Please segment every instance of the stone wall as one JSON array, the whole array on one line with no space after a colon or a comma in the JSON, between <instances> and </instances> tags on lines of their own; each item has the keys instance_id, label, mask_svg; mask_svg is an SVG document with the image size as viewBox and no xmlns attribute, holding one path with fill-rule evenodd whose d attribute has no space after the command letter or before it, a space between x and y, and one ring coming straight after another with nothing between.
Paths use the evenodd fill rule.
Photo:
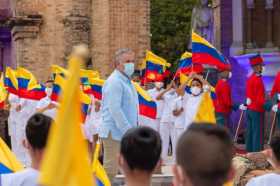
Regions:
<instances>
[{"instance_id":1,"label":"stone wall","mask_svg":"<svg viewBox=\"0 0 280 186\"><path fill-rule=\"evenodd\" d=\"M19 0L13 0L10 6L13 12L15 21L12 25L13 47L16 65L25 67L33 72L39 80L46 80L50 72L50 64L56 64L66 66L67 57L71 51L73 45L80 43L84 43L88 44L92 52L94 67L101 71L102 76L108 76L113 68L113 55L116 49L124 47L132 48L136 52L137 60L140 61L144 56L144 51L150 48L150 42L149 13L150 4L149 0L53 0Z\"/></svg>"}]
</instances>

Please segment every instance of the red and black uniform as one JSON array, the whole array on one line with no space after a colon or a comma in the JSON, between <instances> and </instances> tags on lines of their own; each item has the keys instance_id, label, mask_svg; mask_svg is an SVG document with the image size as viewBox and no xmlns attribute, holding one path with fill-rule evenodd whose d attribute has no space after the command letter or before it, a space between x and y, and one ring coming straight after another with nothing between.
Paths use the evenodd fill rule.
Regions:
<instances>
[{"instance_id":1,"label":"red and black uniform","mask_svg":"<svg viewBox=\"0 0 280 186\"><path fill-rule=\"evenodd\" d=\"M278 95L280 94L280 72L278 72L275 79L272 90L270 95L271 99L274 104L278 104L277 118L276 122L277 120L277 125L280 129L280 103Z\"/></svg>"}]
</instances>

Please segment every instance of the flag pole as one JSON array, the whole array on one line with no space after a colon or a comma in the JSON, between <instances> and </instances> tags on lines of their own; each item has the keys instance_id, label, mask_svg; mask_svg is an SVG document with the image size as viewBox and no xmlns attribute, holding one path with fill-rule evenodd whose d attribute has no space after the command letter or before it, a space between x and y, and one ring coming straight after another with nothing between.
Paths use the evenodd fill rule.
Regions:
<instances>
[{"instance_id":1,"label":"flag pole","mask_svg":"<svg viewBox=\"0 0 280 186\"><path fill-rule=\"evenodd\" d=\"M207 69L207 73L205 79L207 81L208 81L209 73L210 73L209 69Z\"/></svg>"}]
</instances>

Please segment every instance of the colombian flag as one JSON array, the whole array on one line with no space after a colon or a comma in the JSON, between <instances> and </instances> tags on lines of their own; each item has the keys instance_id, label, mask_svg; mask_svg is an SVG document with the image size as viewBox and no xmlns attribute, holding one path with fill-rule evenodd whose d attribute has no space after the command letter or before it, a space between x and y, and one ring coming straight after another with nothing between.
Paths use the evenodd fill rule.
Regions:
<instances>
[{"instance_id":1,"label":"colombian flag","mask_svg":"<svg viewBox=\"0 0 280 186\"><path fill-rule=\"evenodd\" d=\"M19 97L29 99L38 100L46 96L45 91L45 87L37 83L37 81L33 74L27 70L21 67L20 66L17 70L18 89L18 93Z\"/></svg>"},{"instance_id":2,"label":"colombian flag","mask_svg":"<svg viewBox=\"0 0 280 186\"><path fill-rule=\"evenodd\" d=\"M204 64L214 66L218 69L227 69L229 65L229 64L222 54L213 46L207 41L203 38L194 32L192 32L192 62L195 64Z\"/></svg>"},{"instance_id":3,"label":"colombian flag","mask_svg":"<svg viewBox=\"0 0 280 186\"><path fill-rule=\"evenodd\" d=\"M188 52L185 52L181 57L180 61L179 62L179 66L177 70L176 75L177 76L182 73L185 74L186 74L186 72L190 67L191 69L192 63L192 53Z\"/></svg>"},{"instance_id":4,"label":"colombian flag","mask_svg":"<svg viewBox=\"0 0 280 186\"><path fill-rule=\"evenodd\" d=\"M7 67L6 69L4 81L4 84L9 93L11 93L17 95L18 95L18 82L17 78L16 71L11 68L12 67Z\"/></svg>"},{"instance_id":5,"label":"colombian flag","mask_svg":"<svg viewBox=\"0 0 280 186\"><path fill-rule=\"evenodd\" d=\"M85 92L89 94L92 94L96 99L101 100L102 98L102 88L105 82L106 81L98 78L93 78L89 79L89 81L90 89L86 90Z\"/></svg>"},{"instance_id":6,"label":"colombian flag","mask_svg":"<svg viewBox=\"0 0 280 186\"><path fill-rule=\"evenodd\" d=\"M7 97L7 92L4 85L4 81L3 74L1 75L0 84L0 109L3 109L5 105L5 101Z\"/></svg>"},{"instance_id":7,"label":"colombian flag","mask_svg":"<svg viewBox=\"0 0 280 186\"><path fill-rule=\"evenodd\" d=\"M5 143L2 139L1 137L0 139L0 174L4 174L11 173L19 171L23 169L23 165L16 159L16 157Z\"/></svg>"},{"instance_id":8,"label":"colombian flag","mask_svg":"<svg viewBox=\"0 0 280 186\"><path fill-rule=\"evenodd\" d=\"M66 80L60 75L56 75L55 78L52 91L51 98L52 101L56 101L57 102L62 89L62 87Z\"/></svg>"},{"instance_id":9,"label":"colombian flag","mask_svg":"<svg viewBox=\"0 0 280 186\"><path fill-rule=\"evenodd\" d=\"M105 171L105 170L99 161L98 156L99 158L100 146L100 142L99 139L96 145L93 159L92 168L93 174L95 175L96 181L96 186L111 186L110 180L109 179Z\"/></svg>"},{"instance_id":10,"label":"colombian flag","mask_svg":"<svg viewBox=\"0 0 280 186\"><path fill-rule=\"evenodd\" d=\"M83 85L87 85L89 83L89 79L94 78L99 78L100 76L98 71L89 70L81 69L80 72L81 82Z\"/></svg>"},{"instance_id":11,"label":"colombian flag","mask_svg":"<svg viewBox=\"0 0 280 186\"><path fill-rule=\"evenodd\" d=\"M139 106L139 111L140 115L153 119L157 119L156 118L157 113L156 104L144 89L142 89L140 85L136 83L133 83L138 94Z\"/></svg>"},{"instance_id":12,"label":"colombian flag","mask_svg":"<svg viewBox=\"0 0 280 186\"><path fill-rule=\"evenodd\" d=\"M164 73L166 70L166 68L171 66L171 64L169 63L164 59L156 55L150 51L147 51L146 53L146 57L143 63L142 67L145 68L145 79L148 81L162 81L164 77Z\"/></svg>"},{"instance_id":13,"label":"colombian flag","mask_svg":"<svg viewBox=\"0 0 280 186\"><path fill-rule=\"evenodd\" d=\"M91 104L91 100L90 96L89 96L81 91L81 96L82 112L82 123L84 123L88 114L89 105Z\"/></svg>"}]
</instances>

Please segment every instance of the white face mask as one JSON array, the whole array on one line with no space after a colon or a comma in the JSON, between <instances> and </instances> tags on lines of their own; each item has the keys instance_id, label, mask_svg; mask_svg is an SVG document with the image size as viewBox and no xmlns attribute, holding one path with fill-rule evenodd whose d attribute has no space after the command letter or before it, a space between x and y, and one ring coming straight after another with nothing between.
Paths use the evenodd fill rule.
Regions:
<instances>
[{"instance_id":1,"label":"white face mask","mask_svg":"<svg viewBox=\"0 0 280 186\"><path fill-rule=\"evenodd\" d=\"M229 79L233 78L232 77L232 72L229 72L228 80Z\"/></svg>"},{"instance_id":2,"label":"white face mask","mask_svg":"<svg viewBox=\"0 0 280 186\"><path fill-rule=\"evenodd\" d=\"M131 77L133 74L135 70L135 66L134 63L125 63L124 66L124 73L129 77Z\"/></svg>"},{"instance_id":3,"label":"white face mask","mask_svg":"<svg viewBox=\"0 0 280 186\"><path fill-rule=\"evenodd\" d=\"M52 93L52 88L47 88L46 87L45 92L48 97L50 97Z\"/></svg>"},{"instance_id":4,"label":"white face mask","mask_svg":"<svg viewBox=\"0 0 280 186\"><path fill-rule=\"evenodd\" d=\"M163 82L155 82L155 87L159 89L161 89L163 86Z\"/></svg>"},{"instance_id":5,"label":"white face mask","mask_svg":"<svg viewBox=\"0 0 280 186\"><path fill-rule=\"evenodd\" d=\"M191 93L195 96L199 96L197 95L201 94L202 90L201 88L197 87L191 87Z\"/></svg>"}]
</instances>

